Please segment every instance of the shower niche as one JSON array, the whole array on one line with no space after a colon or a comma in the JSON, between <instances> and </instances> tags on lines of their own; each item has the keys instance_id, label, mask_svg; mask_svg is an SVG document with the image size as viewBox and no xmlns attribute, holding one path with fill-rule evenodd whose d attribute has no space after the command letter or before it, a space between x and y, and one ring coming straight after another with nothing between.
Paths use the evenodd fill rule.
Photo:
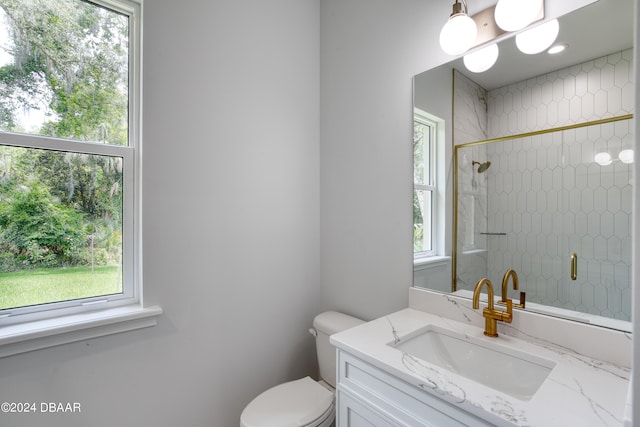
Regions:
<instances>
[{"instance_id":1,"label":"shower niche","mask_svg":"<svg viewBox=\"0 0 640 427\"><path fill-rule=\"evenodd\" d=\"M462 294L470 292L480 278L487 277L499 288L504 273L511 267L518 272L520 287L519 291L510 290L510 297L518 299L520 290L526 292L527 304L534 309L537 305L552 309L576 313L576 320L582 320L580 313L588 314L593 323L627 321L631 319L631 257L632 181L633 159L624 155L633 145L631 114L528 133L457 145L454 154L454 228L453 291Z\"/></svg>"}]
</instances>

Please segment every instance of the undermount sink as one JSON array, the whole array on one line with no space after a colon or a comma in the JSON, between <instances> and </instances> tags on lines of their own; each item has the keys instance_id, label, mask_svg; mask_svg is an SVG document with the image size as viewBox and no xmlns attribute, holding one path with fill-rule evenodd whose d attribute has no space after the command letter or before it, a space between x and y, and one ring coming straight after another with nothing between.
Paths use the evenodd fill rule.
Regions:
<instances>
[{"instance_id":1,"label":"undermount sink","mask_svg":"<svg viewBox=\"0 0 640 427\"><path fill-rule=\"evenodd\" d=\"M521 400L529 400L543 383L555 365L555 362L481 339L464 335L433 325L429 325L389 345L409 355L445 369Z\"/></svg>"}]
</instances>

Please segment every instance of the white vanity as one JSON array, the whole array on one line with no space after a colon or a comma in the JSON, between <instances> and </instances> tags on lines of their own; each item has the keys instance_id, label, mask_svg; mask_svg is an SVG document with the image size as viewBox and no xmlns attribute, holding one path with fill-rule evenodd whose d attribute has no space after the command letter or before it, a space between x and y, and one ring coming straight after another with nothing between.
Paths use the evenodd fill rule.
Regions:
<instances>
[{"instance_id":1,"label":"white vanity","mask_svg":"<svg viewBox=\"0 0 640 427\"><path fill-rule=\"evenodd\" d=\"M630 376L631 334L516 310L511 324L498 323L499 338L484 337L482 310L473 310L468 299L411 288L409 308L332 336L331 341L337 348L338 374L337 395L337 427L374 426L622 426Z\"/></svg>"}]
</instances>

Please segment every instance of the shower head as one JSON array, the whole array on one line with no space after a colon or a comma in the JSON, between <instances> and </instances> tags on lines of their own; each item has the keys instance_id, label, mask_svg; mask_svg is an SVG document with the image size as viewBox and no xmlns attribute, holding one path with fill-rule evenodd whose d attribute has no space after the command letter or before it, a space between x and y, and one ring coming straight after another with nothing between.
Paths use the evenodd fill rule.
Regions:
<instances>
[{"instance_id":1,"label":"shower head","mask_svg":"<svg viewBox=\"0 0 640 427\"><path fill-rule=\"evenodd\" d=\"M486 171L491 165L491 161L487 161L483 163L476 161L472 161L472 166L479 165L477 171L478 173L482 173Z\"/></svg>"}]
</instances>

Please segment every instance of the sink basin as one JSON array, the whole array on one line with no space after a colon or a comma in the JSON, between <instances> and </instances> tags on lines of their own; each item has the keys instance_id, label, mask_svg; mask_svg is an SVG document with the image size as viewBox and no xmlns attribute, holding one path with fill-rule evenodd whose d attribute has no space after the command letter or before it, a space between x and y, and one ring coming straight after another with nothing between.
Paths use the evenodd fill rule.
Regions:
<instances>
[{"instance_id":1,"label":"sink basin","mask_svg":"<svg viewBox=\"0 0 640 427\"><path fill-rule=\"evenodd\" d=\"M470 337L432 324L388 345L414 357L445 369L521 400L529 400L543 383L555 365L553 361L545 359L482 339Z\"/></svg>"}]
</instances>

